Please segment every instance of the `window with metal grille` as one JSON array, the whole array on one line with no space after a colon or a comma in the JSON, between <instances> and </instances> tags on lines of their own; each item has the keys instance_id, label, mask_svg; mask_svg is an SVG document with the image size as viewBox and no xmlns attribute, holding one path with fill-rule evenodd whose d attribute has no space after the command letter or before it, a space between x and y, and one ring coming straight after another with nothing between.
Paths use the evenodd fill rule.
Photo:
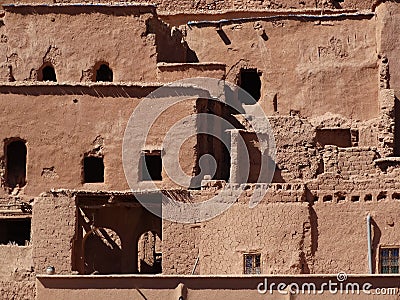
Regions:
<instances>
[{"instance_id":1,"label":"window with metal grille","mask_svg":"<svg viewBox=\"0 0 400 300\"><path fill-rule=\"evenodd\" d=\"M381 273L386 274L399 273L399 248L397 247L395 248L382 248L380 251L380 257Z\"/></svg>"},{"instance_id":2,"label":"window with metal grille","mask_svg":"<svg viewBox=\"0 0 400 300\"><path fill-rule=\"evenodd\" d=\"M244 254L244 274L261 274L261 254Z\"/></svg>"}]
</instances>

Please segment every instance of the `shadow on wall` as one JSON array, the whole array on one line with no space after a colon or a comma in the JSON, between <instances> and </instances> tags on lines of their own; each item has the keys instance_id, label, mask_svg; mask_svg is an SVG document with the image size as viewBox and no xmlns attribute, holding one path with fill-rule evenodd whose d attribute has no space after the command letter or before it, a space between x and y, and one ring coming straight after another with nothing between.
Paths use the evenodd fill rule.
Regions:
<instances>
[{"instance_id":1,"label":"shadow on wall","mask_svg":"<svg viewBox=\"0 0 400 300\"><path fill-rule=\"evenodd\" d=\"M379 254L378 248L380 241L381 235L381 231L379 227L375 221L371 218L371 224L373 233L372 246L372 258L373 256L372 263L372 272L375 273L379 273L378 267L376 264Z\"/></svg>"},{"instance_id":2,"label":"shadow on wall","mask_svg":"<svg viewBox=\"0 0 400 300\"><path fill-rule=\"evenodd\" d=\"M176 63L194 63L199 62L198 58L195 52L188 46L187 41L183 42L184 37L181 31L175 27L171 27L156 17L147 20L146 23L147 28L146 31L146 35L153 34L155 35L156 46L157 50L157 62Z\"/></svg>"},{"instance_id":3,"label":"shadow on wall","mask_svg":"<svg viewBox=\"0 0 400 300\"><path fill-rule=\"evenodd\" d=\"M122 254L121 241L117 233L110 229L106 228L94 228L86 234L83 240L84 246L84 255L85 265L84 274L118 274L121 270L121 262Z\"/></svg>"},{"instance_id":4,"label":"shadow on wall","mask_svg":"<svg viewBox=\"0 0 400 300\"><path fill-rule=\"evenodd\" d=\"M394 116L395 122L394 141L395 142L394 149L394 155L399 157L400 155L400 102L398 98L396 96L395 99L394 109L395 113L395 118Z\"/></svg>"}]
</instances>

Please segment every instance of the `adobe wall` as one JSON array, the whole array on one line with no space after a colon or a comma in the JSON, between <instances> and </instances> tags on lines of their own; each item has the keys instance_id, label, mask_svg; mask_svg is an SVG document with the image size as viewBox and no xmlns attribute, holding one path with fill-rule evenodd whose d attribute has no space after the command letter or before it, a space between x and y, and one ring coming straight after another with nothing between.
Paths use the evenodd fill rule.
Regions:
<instances>
[{"instance_id":1,"label":"adobe wall","mask_svg":"<svg viewBox=\"0 0 400 300\"><path fill-rule=\"evenodd\" d=\"M32 245L25 246L11 245L0 245L0 278L6 279L10 277L17 279L15 280L28 279L32 274L33 263L32 260Z\"/></svg>"},{"instance_id":2,"label":"adobe wall","mask_svg":"<svg viewBox=\"0 0 400 300\"><path fill-rule=\"evenodd\" d=\"M370 214L372 218L373 273L380 273L379 254L381 246L398 246L400 241L396 234L399 219L396 213L399 204L399 188L388 178L381 177L381 183L377 182L376 178L369 181L350 181L335 177L329 179L328 174L319 178L320 182L317 191L318 198L313 196L314 190L298 190L295 185L286 183L272 185L262 201L257 207L250 209L248 205L253 188L246 191L230 209L210 221L195 224L185 225L164 221L163 226L164 233L163 248L163 274L191 274L195 265L195 274L207 275L212 274L243 274L243 253L261 253L262 273L271 274L279 273L292 274L306 273L315 274L347 272L359 274L368 273L366 216ZM208 200L212 195L210 191L204 191L194 199ZM315 188L315 183L309 182L308 188ZM371 199L365 197L371 193ZM328 190L331 184L333 191ZM322 197L329 194L330 198Z\"/></svg>"},{"instance_id":3,"label":"adobe wall","mask_svg":"<svg viewBox=\"0 0 400 300\"><path fill-rule=\"evenodd\" d=\"M260 101L270 118L277 142L279 175L278 181L289 181L302 178L311 179L321 173L322 151L316 148L315 129L332 123L337 127L348 126L359 130L359 144L365 146L376 146L380 155L386 156L392 153L380 151L386 146L393 147L393 131L390 127L394 117L386 117L382 105L384 96L378 95L379 82L378 73L381 63L376 54L376 48L379 43L376 33L376 21L368 14L344 19L332 17L311 19L287 18L232 23L221 27L230 39L231 45L225 45L213 26L187 26L185 40L201 61L218 61L222 63L186 64L157 64L157 59L145 62L133 73L125 69L128 63L115 69L115 80L159 80L164 82L187 76L205 75L236 82L241 68L256 68L262 71L262 97ZM126 189L120 158L121 141L127 120L141 98L151 91L152 87L105 86L91 88L89 83L79 87L58 87L36 86L18 82L15 87L11 84L4 88L2 103L5 121L11 125L4 132L3 139L18 136L28 141L28 184L25 189L26 194L36 195L50 188ZM81 13L73 13L69 7L36 7L40 13L32 15L28 7L7 7L3 30L10 31L3 46L9 51L14 51L24 39L17 39L21 34L17 29L32 23L34 30L30 38L38 38L38 42L31 44L38 47L48 42L47 38L63 39L56 45L80 54L77 48L80 42L73 42L52 32L44 34L35 27L49 17L51 25L63 18L71 18L66 23L71 24L80 20ZM101 147L106 165L105 184L82 186L81 165L82 156L97 147ZM149 148L158 148L167 128L186 112L193 114L192 104L188 104L166 111L159 124L154 126L150 134ZM146 32L146 22L154 19L153 7L128 6L132 24L139 31L131 33L132 39L131 43L140 44ZM29 72L25 69L33 61L44 62L48 58L36 57L39 48L22 47L25 52L15 65L9 60L15 80L27 79L21 75ZM78 63L88 62L87 56L76 59L73 64L66 66L66 61L60 58L60 80L80 81L72 72L83 69ZM180 154L186 174L192 174L196 154L194 149L196 141L192 139L185 144ZM94 24L100 23L112 17L107 7L94 8L91 16L98 19L87 19ZM122 7L117 6L111 27L120 28L125 16L120 15ZM122 47L118 57L134 57L143 60L129 49ZM96 46L94 41L88 39L92 44L93 57L97 55L111 56ZM49 52L51 62L55 62L64 51L53 50ZM149 78L135 77L139 73L147 73L151 64L155 71ZM46 111L46 124L38 124L43 112ZM53 23L51 17L60 8L63 13L57 15ZM327 112L335 112L335 116L320 117ZM267 39L259 35L260 28L266 33ZM273 100L277 99L277 112L273 108ZM288 130L297 127L288 139ZM67 128L70 135L59 136ZM188 160L182 153L191 153ZM98 34L107 34L106 30L100 30ZM48 155L48 148L55 154ZM59 141L55 149L53 141ZM119 77L118 72L127 78ZM153 56L142 50L145 55ZM337 126L338 117L342 118ZM331 72L338 72L337 77Z\"/></svg>"},{"instance_id":4,"label":"adobe wall","mask_svg":"<svg viewBox=\"0 0 400 300\"><path fill-rule=\"evenodd\" d=\"M3 20L4 24L1 29L2 39L0 46L4 55L1 59L3 66L3 78L7 77L7 65L12 65L12 75L15 80L35 80L39 68L45 63L50 63L54 66L58 82L70 82L91 81L94 66L102 62L108 63L113 72L114 81L153 81L156 76L157 53L155 35L148 32L146 23L149 19L154 18L154 8L146 6L142 7L138 6L125 9L124 11L105 7L94 7L86 11L79 8L49 9L34 8L35 14L29 7L25 9L20 7L5 7L6 13Z\"/></svg>"},{"instance_id":5,"label":"adobe wall","mask_svg":"<svg viewBox=\"0 0 400 300\"><path fill-rule=\"evenodd\" d=\"M248 202L234 206L221 216L204 224L200 248L200 260L201 274L207 275L214 274L243 274L243 253L260 253L262 258L261 264L263 272L267 272L271 274L283 273L287 274L302 273L306 267L305 254L311 244L309 230L308 210L307 205L274 203L257 207L252 210L248 208Z\"/></svg>"},{"instance_id":6,"label":"adobe wall","mask_svg":"<svg viewBox=\"0 0 400 300\"><path fill-rule=\"evenodd\" d=\"M240 68L255 68L262 72L261 79L262 83L260 104L268 114L280 113L288 116L292 111L304 117L313 117L320 116L327 112L333 112L355 120L368 120L378 116L379 106L377 101L378 93L378 72L379 60L376 53L377 42L376 37L376 21L368 15L344 19L330 18L273 18L269 20L257 19L222 23L220 32L216 30L217 24L198 24L194 23L186 27L186 40L190 48L195 51L200 61L217 61L225 63L227 81L238 83ZM277 98L277 110L275 113L273 105L274 98ZM266 36L259 36L263 31Z\"/></svg>"},{"instance_id":7,"label":"adobe wall","mask_svg":"<svg viewBox=\"0 0 400 300\"><path fill-rule=\"evenodd\" d=\"M5 89L14 91L10 94L3 90L0 105L0 109L4 112L1 119L9 125L0 133L0 140L16 137L26 140L28 152L27 157L27 183L23 190L23 194L35 196L52 188L116 190L125 190L129 188L125 176L122 164L122 144L127 123L133 111L140 101L137 97L145 96L157 87L150 86L135 86L93 85L56 87L51 85L26 87L12 85ZM174 105L160 115L155 118L145 145L138 145L130 152L137 154L136 160L139 161L141 150L150 149L161 149L164 137L171 126L182 118L195 113L196 109L196 99L189 100ZM105 183L83 183L82 166L83 157L88 154L97 154L104 157L105 173ZM187 174L191 175L195 166L196 157L195 152L196 139L191 139L185 143L180 151L185 154L181 156L181 162L184 170ZM174 186L175 184L168 180L168 176L164 173L165 181L159 182L161 186ZM136 134L143 136L143 123L134 124L139 127L137 132L131 132L132 136ZM132 169L135 174L139 174L139 163ZM0 157L4 157L4 148L0 146ZM42 88L48 92L39 92ZM162 98L155 101L163 102Z\"/></svg>"},{"instance_id":8,"label":"adobe wall","mask_svg":"<svg viewBox=\"0 0 400 300\"><path fill-rule=\"evenodd\" d=\"M382 245L389 246L396 246L400 244L400 240L396 233L399 229L399 218L396 213L400 204L398 200L390 199L367 202L363 200L355 202L348 200L341 203L318 203L313 206L318 221L317 247L314 260L314 273L336 273L340 272L355 273L368 273L367 246L367 233L366 217L369 212L373 221L372 226L373 238L372 242L373 252L373 273L380 273L379 264L379 249Z\"/></svg>"},{"instance_id":9,"label":"adobe wall","mask_svg":"<svg viewBox=\"0 0 400 300\"><path fill-rule=\"evenodd\" d=\"M2 299L7 300L19 299L24 300L29 300L36 299L36 283L34 280L21 282L13 280L9 281L0 281L0 292L2 296Z\"/></svg>"},{"instance_id":10,"label":"adobe wall","mask_svg":"<svg viewBox=\"0 0 400 300\"><path fill-rule=\"evenodd\" d=\"M72 251L73 241L77 228L77 212L74 198L66 196L58 195L54 197L49 195L36 198L33 208L32 221L32 239L33 251L32 255L34 266L35 274L44 274L48 266L53 266L58 274L71 274L72 270Z\"/></svg>"},{"instance_id":11,"label":"adobe wall","mask_svg":"<svg viewBox=\"0 0 400 300\"><path fill-rule=\"evenodd\" d=\"M395 24L397 24L399 19L399 15L400 9L397 2L386 1L377 7L377 36L380 41L378 49L378 53L383 54L388 61L389 65L390 83L390 87L393 89L399 89L400 85L399 59L399 55L397 50L400 42Z\"/></svg>"},{"instance_id":12,"label":"adobe wall","mask_svg":"<svg viewBox=\"0 0 400 300\"><path fill-rule=\"evenodd\" d=\"M311 227L308 208L308 203L304 202L304 189L296 186L285 185L285 190L278 189L270 190L262 202L254 208L249 208L249 201L255 187L250 185L230 208L222 214L206 222L185 225L163 220L163 274L191 274L194 270L196 274L206 275L217 274L243 274L243 254L252 253L261 253L261 273L276 274L274 273L297 274L308 272L307 260L311 254ZM212 189L210 191L190 192L191 202L205 201L214 196Z\"/></svg>"},{"instance_id":13,"label":"adobe wall","mask_svg":"<svg viewBox=\"0 0 400 300\"><path fill-rule=\"evenodd\" d=\"M27 246L7 245L0 245L0 290L1 298L5 300L20 299L28 300L35 299L36 289L35 279L32 258L32 245Z\"/></svg>"},{"instance_id":14,"label":"adobe wall","mask_svg":"<svg viewBox=\"0 0 400 300\"><path fill-rule=\"evenodd\" d=\"M49 189L66 187L71 189L75 189L83 186L82 169L82 162L84 155L94 149L99 148L104 156L105 172L105 183L92 188L113 189L126 189L127 186L122 167L121 157L122 147L122 141L126 124L134 108L138 104L138 99L124 98L117 95L100 97L88 95L81 89L76 90L70 95L55 88L57 95L47 94L27 96L18 93L10 95L2 94L0 105L3 112L2 117L3 122L9 125L1 131L0 141L12 137L18 137L27 141L27 184L24 190L24 194L36 196ZM0 147L1 157L5 148ZM36 94L41 88L35 87ZM91 188L92 184L87 184L87 188ZM118 107L114 104L118 100ZM90 89L95 92L96 88ZM18 89L22 92L22 87Z\"/></svg>"}]
</instances>

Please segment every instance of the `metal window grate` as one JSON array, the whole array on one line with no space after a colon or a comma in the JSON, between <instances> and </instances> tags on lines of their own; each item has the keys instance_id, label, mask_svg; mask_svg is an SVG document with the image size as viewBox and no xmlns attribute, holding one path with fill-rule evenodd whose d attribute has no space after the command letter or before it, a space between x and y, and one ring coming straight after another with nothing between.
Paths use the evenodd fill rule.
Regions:
<instances>
[{"instance_id":1,"label":"metal window grate","mask_svg":"<svg viewBox=\"0 0 400 300\"><path fill-rule=\"evenodd\" d=\"M386 274L400 273L399 272L399 248L384 248L382 249L381 250L380 257L381 269L381 273Z\"/></svg>"},{"instance_id":2,"label":"metal window grate","mask_svg":"<svg viewBox=\"0 0 400 300\"><path fill-rule=\"evenodd\" d=\"M261 274L261 254L244 254L244 274Z\"/></svg>"}]
</instances>

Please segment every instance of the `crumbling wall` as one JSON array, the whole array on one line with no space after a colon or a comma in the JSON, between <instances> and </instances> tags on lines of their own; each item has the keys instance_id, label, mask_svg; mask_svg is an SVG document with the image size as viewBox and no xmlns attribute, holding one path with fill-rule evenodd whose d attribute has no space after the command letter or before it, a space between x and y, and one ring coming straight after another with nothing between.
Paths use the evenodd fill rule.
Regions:
<instances>
[{"instance_id":1,"label":"crumbling wall","mask_svg":"<svg viewBox=\"0 0 400 300\"><path fill-rule=\"evenodd\" d=\"M267 186L234 186L244 193L229 210L210 221L188 225L163 221L163 274L243 274L243 254L261 253L262 273L302 273L367 272L365 218L368 212L373 216L373 243L376 272L379 246L399 245L397 212L400 196L398 160L376 162L379 157L386 159L394 154L396 111L394 90L389 89L397 86L396 52L397 38L393 25L397 19L398 8L388 2L378 7L376 19L367 14L337 17L285 17L225 23L216 29L214 24L184 26L180 32L155 19L152 10L127 16L96 11L84 18L77 12L24 14L8 10L0 30L0 47L5 55L0 71L0 77L5 81L38 80L37 72L44 63L52 63L60 81L85 81L93 76L93 66L100 60L107 61L113 70L116 81L153 81L160 78L171 80L201 73L237 83L242 69L256 68L263 78L260 103L268 114L277 145L277 169L274 180L261 203L251 210L248 206L252 193L261 193ZM128 189L120 157L124 130L130 115L141 99L158 85L134 88L130 85L91 86L87 84L54 86L18 82L1 86L2 100L0 108L4 125L0 138L20 137L28 141L27 194L36 195L52 187L79 188L94 190ZM0 269L0 274L16 280L1 286L6 297L20 288L21 297L31 294L32 258L35 272L42 274L47 266L54 266L57 274L68 274L79 269L77 261L82 255L83 234L93 230L90 218L94 216L98 225L115 238L114 242L121 248L121 241L115 237L120 229L129 241L124 261L129 264L116 270L127 273L137 272L136 241L146 222L139 224L140 219L150 220L151 216L141 208L133 214L124 206L98 211L98 203L91 203L92 208L82 207L84 223L77 238L77 211L74 197L68 194L55 196L50 193L36 199L33 212L33 245L24 248L0 247L5 266ZM133 149L138 158L143 151L177 151L179 162L188 178L195 173L200 144L195 136L186 140L180 149L164 148L163 139L170 128L184 117L195 117L172 137L178 139L196 131L196 113L200 112L197 95L189 100L168 108L157 119L151 128L145 144ZM303 1L299 3L272 1L244 2L200 1L193 3L183 2L183 9L271 8L311 7L326 8L370 7L370 1ZM82 159L85 155L104 157L105 183L82 184ZM348 129L350 134L348 148L331 146L336 140L319 143L316 131L330 129ZM179 191L177 198L182 201L204 201L219 192L222 182L208 183L202 191ZM193 50L200 61L217 61L221 63L190 66L187 54ZM257 169L260 159L254 134L250 132L253 154L252 168ZM146 108L148 116L154 106L165 105L168 96L156 100ZM222 108L205 104L205 112L223 115ZM133 140L143 135L142 122L137 122ZM160 2L162 8L171 9L174 2ZM101 205L112 206L115 199L111 196ZM158 187L169 187L173 184L166 178ZM209 143L213 153L219 155L216 143ZM65 34L53 30L63 23ZM156 64L160 61L181 63L174 65ZM169 76L157 77L164 67ZM139 163L133 163L134 172L139 173ZM351 134L358 129L359 141ZM92 243L92 254L98 249ZM82 56L82 48L90 54ZM393 164L385 169L383 163Z\"/></svg>"},{"instance_id":2,"label":"crumbling wall","mask_svg":"<svg viewBox=\"0 0 400 300\"><path fill-rule=\"evenodd\" d=\"M149 37L150 34L154 35L155 42L157 50L157 62L176 63L180 63L187 62L188 54L189 49L187 43L183 39L182 32L175 27L171 27L165 23L156 16L154 16L146 21L146 33Z\"/></svg>"},{"instance_id":3,"label":"crumbling wall","mask_svg":"<svg viewBox=\"0 0 400 300\"><path fill-rule=\"evenodd\" d=\"M275 173L274 182L290 182L297 179L308 179L315 178L321 171L321 166L322 158L320 153L315 144L315 127L307 120L298 116L284 116L280 117L276 116L268 118L272 128L276 144L276 160L277 168Z\"/></svg>"},{"instance_id":4,"label":"crumbling wall","mask_svg":"<svg viewBox=\"0 0 400 300\"><path fill-rule=\"evenodd\" d=\"M1 299L8 300L18 299L29 300L35 299L36 288L35 283L35 276L32 259L32 245L27 246L7 245L0 245L0 291Z\"/></svg>"},{"instance_id":5,"label":"crumbling wall","mask_svg":"<svg viewBox=\"0 0 400 300\"><path fill-rule=\"evenodd\" d=\"M374 163L375 159L379 158L376 148L364 147L344 148L340 148L333 146L326 146L324 149L323 160L324 158L324 171L329 172L341 174L345 178L349 178L349 176L372 176L379 172Z\"/></svg>"}]
</instances>

